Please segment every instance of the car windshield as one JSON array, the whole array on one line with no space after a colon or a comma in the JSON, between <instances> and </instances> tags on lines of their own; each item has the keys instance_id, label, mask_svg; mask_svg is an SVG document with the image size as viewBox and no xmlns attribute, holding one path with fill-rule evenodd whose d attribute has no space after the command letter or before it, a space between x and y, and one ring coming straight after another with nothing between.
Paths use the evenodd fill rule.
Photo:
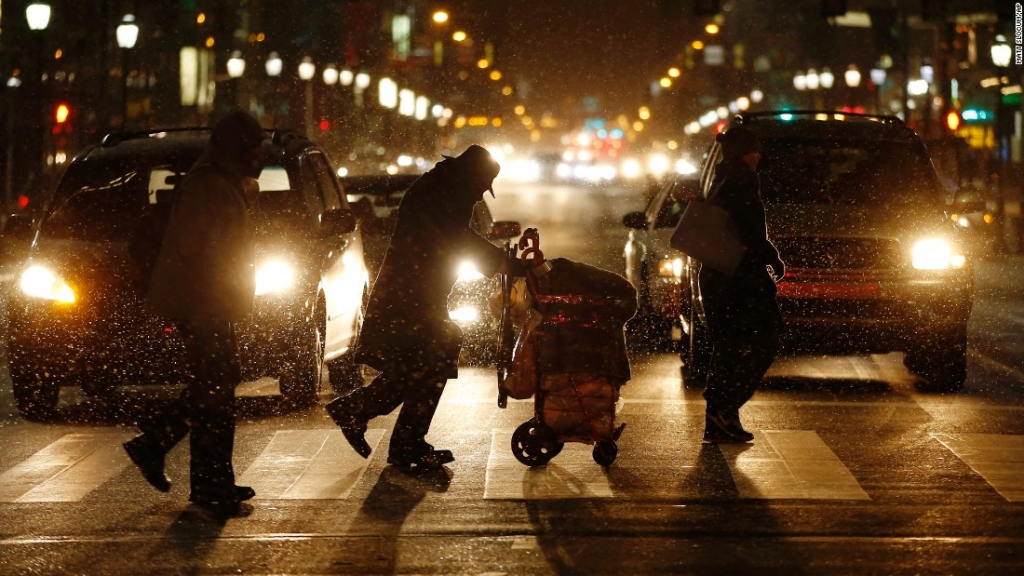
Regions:
<instances>
[{"instance_id":1,"label":"car windshield","mask_svg":"<svg viewBox=\"0 0 1024 576\"><path fill-rule=\"evenodd\" d=\"M933 204L939 200L937 180L931 164L924 154L902 142L868 141L849 141L764 138L764 150L759 168L764 200L771 204L909 205L914 204Z\"/></svg>"},{"instance_id":2,"label":"car windshield","mask_svg":"<svg viewBox=\"0 0 1024 576\"><path fill-rule=\"evenodd\" d=\"M86 241L126 241L132 233L133 228L145 215L150 206L170 200L173 189L191 165L161 164L149 167L127 166L120 164L93 165L83 162L72 165L58 187L41 230L45 237ZM292 196L290 176L283 166L271 165L265 167L259 178L260 190L259 211L269 213L285 212Z\"/></svg>"}]
</instances>

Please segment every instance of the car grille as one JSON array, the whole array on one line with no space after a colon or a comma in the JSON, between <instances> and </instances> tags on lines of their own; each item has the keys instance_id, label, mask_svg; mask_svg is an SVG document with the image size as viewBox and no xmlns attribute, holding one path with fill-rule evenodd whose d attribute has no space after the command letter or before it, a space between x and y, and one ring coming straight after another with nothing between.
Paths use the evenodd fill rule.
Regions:
<instances>
[{"instance_id":1,"label":"car grille","mask_svg":"<svg viewBox=\"0 0 1024 576\"><path fill-rule=\"evenodd\" d=\"M903 261L899 243L893 240L866 238L848 238L813 236L806 237L779 237L775 242L788 269L798 269L841 272L871 270L895 270L902 267Z\"/></svg>"}]
</instances>

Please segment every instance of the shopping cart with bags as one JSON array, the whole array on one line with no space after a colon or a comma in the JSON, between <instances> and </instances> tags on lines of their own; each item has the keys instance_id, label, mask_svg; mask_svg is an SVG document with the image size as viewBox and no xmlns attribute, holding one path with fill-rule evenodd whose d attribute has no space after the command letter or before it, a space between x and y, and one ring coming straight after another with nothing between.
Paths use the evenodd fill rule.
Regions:
<instances>
[{"instance_id":1,"label":"shopping cart with bags","mask_svg":"<svg viewBox=\"0 0 1024 576\"><path fill-rule=\"evenodd\" d=\"M617 443L625 424L615 425L615 414L620 389L630 378L623 325L636 313L637 296L632 286L621 276L589 265L565 259L546 260L539 247L539 234L536 229L527 229L516 247L508 248L511 257L520 249L519 259L525 271L525 289L515 290L511 277L502 277L502 315L498 362L499 406L504 407L508 396L520 399L534 397L534 416L515 429L510 445L517 460L529 466L542 466L556 456L567 441L593 444L593 459L605 467L615 461L618 451ZM520 315L518 338L512 346L514 308L526 301L526 316Z\"/></svg>"}]
</instances>

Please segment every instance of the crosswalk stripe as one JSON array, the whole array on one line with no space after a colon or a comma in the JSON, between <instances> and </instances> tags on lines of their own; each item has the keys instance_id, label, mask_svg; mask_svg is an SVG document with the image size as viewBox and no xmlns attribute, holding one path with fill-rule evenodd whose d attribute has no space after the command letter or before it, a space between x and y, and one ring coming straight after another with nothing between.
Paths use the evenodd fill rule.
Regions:
<instances>
[{"instance_id":1,"label":"crosswalk stripe","mask_svg":"<svg viewBox=\"0 0 1024 576\"><path fill-rule=\"evenodd\" d=\"M511 444L512 430L493 429L491 445L486 469L484 499L527 500L613 497L613 494L605 470L592 459L592 446L580 443L567 443L559 454L544 467L531 468L519 462L512 453Z\"/></svg>"},{"instance_id":2,"label":"crosswalk stripe","mask_svg":"<svg viewBox=\"0 0 1024 576\"><path fill-rule=\"evenodd\" d=\"M125 432L93 432L67 434L14 467L0 474L0 502L72 502L80 500L90 492L117 475L129 465L130 461L120 445L133 435Z\"/></svg>"},{"instance_id":3,"label":"crosswalk stripe","mask_svg":"<svg viewBox=\"0 0 1024 576\"><path fill-rule=\"evenodd\" d=\"M1024 435L972 434L947 434L931 433L932 436L982 477L1001 495L1010 502L1024 502Z\"/></svg>"},{"instance_id":4,"label":"crosswalk stripe","mask_svg":"<svg viewBox=\"0 0 1024 576\"><path fill-rule=\"evenodd\" d=\"M340 430L334 429L278 430L259 456L239 478L239 484L253 486L259 499L307 500L330 500L347 498L366 470L369 460L361 457L349 446ZM384 434L383 429L369 429L366 434L367 442L376 450Z\"/></svg>"},{"instance_id":5,"label":"crosswalk stripe","mask_svg":"<svg viewBox=\"0 0 1024 576\"><path fill-rule=\"evenodd\" d=\"M754 499L838 499L869 500L870 498L849 471L814 431L756 431L754 444L720 444L719 448L727 461L740 497Z\"/></svg>"}]
</instances>

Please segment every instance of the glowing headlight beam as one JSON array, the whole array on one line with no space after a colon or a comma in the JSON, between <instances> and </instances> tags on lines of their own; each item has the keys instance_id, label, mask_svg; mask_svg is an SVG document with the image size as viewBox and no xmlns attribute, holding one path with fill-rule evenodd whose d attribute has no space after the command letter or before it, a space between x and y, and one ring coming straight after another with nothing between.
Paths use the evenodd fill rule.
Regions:
<instances>
[{"instance_id":1,"label":"glowing headlight beam","mask_svg":"<svg viewBox=\"0 0 1024 576\"><path fill-rule=\"evenodd\" d=\"M478 280L484 278L483 274L480 273L475 264L469 261L465 261L460 264L458 274L458 281L462 282Z\"/></svg>"},{"instance_id":2,"label":"glowing headlight beam","mask_svg":"<svg viewBox=\"0 0 1024 576\"><path fill-rule=\"evenodd\" d=\"M912 254L912 264L915 269L924 270L943 270L963 267L965 263L965 257L956 251L950 243L942 239L933 238L919 241L914 246Z\"/></svg>"},{"instance_id":3,"label":"glowing headlight beam","mask_svg":"<svg viewBox=\"0 0 1024 576\"><path fill-rule=\"evenodd\" d=\"M25 294L36 297L67 303L74 303L76 299L74 292L71 287L67 284L52 271L42 266L34 265L25 270L20 280L20 287Z\"/></svg>"},{"instance_id":4,"label":"glowing headlight beam","mask_svg":"<svg viewBox=\"0 0 1024 576\"><path fill-rule=\"evenodd\" d=\"M290 288L294 282L294 269L288 264L281 260L270 260L261 264L258 268L256 274L256 296L260 295L284 291Z\"/></svg>"}]
</instances>

